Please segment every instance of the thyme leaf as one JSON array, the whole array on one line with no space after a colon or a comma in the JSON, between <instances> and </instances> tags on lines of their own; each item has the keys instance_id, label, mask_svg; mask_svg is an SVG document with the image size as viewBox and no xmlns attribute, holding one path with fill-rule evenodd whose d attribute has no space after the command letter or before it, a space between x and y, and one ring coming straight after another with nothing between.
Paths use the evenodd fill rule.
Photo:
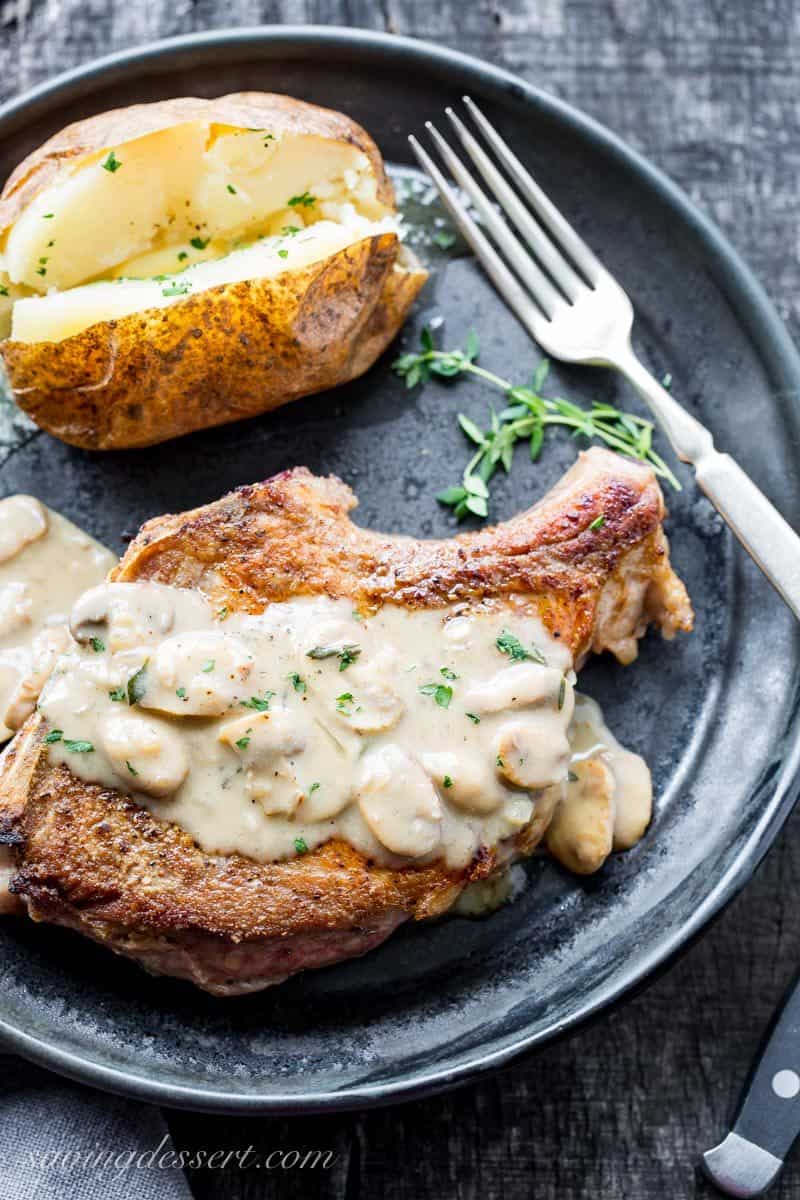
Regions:
<instances>
[{"instance_id":1,"label":"thyme leaf","mask_svg":"<svg viewBox=\"0 0 800 1200\"><path fill-rule=\"evenodd\" d=\"M127 692L128 702L130 706L134 706L141 700L145 693L146 689L146 670L149 660L145 660L141 667L128 679L127 686Z\"/></svg>"},{"instance_id":2,"label":"thyme leaf","mask_svg":"<svg viewBox=\"0 0 800 1200\"><path fill-rule=\"evenodd\" d=\"M571 431L573 436L601 442L622 455L648 463L656 474L680 491L681 485L672 470L652 446L654 427L652 422L603 402L593 402L589 409L563 398L541 395L550 368L547 359L540 362L529 385L518 385L476 364L479 350L477 337L471 330L464 349L440 350L436 348L431 330L422 329L420 353L403 353L391 364L395 373L405 380L409 389L434 378L448 380L467 375L479 378L502 393L507 405L497 413L492 408L489 429L483 429L465 413L458 414L458 424L475 449L463 472L461 482L438 493L435 499L452 509L459 520L470 514L483 518L488 517L489 483L499 467L507 473L512 469L514 450L518 442L527 440L531 461L537 461L543 446L545 428L559 425Z\"/></svg>"}]
</instances>

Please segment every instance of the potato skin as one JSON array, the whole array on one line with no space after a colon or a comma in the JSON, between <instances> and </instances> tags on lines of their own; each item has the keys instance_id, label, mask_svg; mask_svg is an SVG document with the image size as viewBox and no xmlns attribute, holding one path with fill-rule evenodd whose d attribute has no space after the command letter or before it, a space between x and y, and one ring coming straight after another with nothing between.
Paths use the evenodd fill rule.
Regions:
<instances>
[{"instance_id":1,"label":"potato skin","mask_svg":"<svg viewBox=\"0 0 800 1200\"><path fill-rule=\"evenodd\" d=\"M263 128L278 133L314 136L354 145L368 157L376 178L378 201L390 208L394 207L393 189L384 168L380 151L364 129L344 114L280 94L247 92L234 93L211 99L186 97L130 106L89 117L65 127L26 157L10 176L0 194L0 237L12 225L36 195L56 181L63 168L70 168L76 160L107 149L118 147L125 142L187 122L203 121L243 128Z\"/></svg>"},{"instance_id":2,"label":"potato skin","mask_svg":"<svg viewBox=\"0 0 800 1200\"><path fill-rule=\"evenodd\" d=\"M167 308L147 309L115 321L101 322L61 342L24 343L7 340L0 348L15 401L40 427L72 445L95 451L149 446L194 431L264 413L300 397L346 382L365 372L396 335L427 276L423 268L395 271L400 242L392 232L361 240L320 261L275 277L223 285L179 300Z\"/></svg>"},{"instance_id":3,"label":"potato skin","mask_svg":"<svg viewBox=\"0 0 800 1200\"><path fill-rule=\"evenodd\" d=\"M99 323L62 342L22 343L5 340L0 346L10 388L20 407L42 428L74 446L95 450L143 447L197 430L263 413L299 397L343 383L365 372L395 336L428 275L412 257L409 271L394 271L400 247L394 233L365 239L319 262L274 278L223 285L180 300L167 308L145 310L122 319ZM66 127L26 158L11 175L0 197L0 238L33 199L79 159L179 124L199 120L245 128L264 128L279 133L313 136L354 145L368 157L375 176L378 202L393 210L395 197L376 144L360 126L344 115L281 94L234 93L214 99L180 98L108 111Z\"/></svg>"}]
</instances>

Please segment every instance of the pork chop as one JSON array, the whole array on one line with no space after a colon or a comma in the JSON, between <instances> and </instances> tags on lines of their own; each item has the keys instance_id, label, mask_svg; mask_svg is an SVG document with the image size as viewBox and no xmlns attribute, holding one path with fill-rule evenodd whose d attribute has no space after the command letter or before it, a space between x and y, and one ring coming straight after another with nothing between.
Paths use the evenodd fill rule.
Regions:
<instances>
[{"instance_id":1,"label":"pork chop","mask_svg":"<svg viewBox=\"0 0 800 1200\"><path fill-rule=\"evenodd\" d=\"M611 651L624 664L635 659L638 639L651 623L668 638L692 628L693 614L685 588L670 566L661 492L651 469L601 449L588 450L550 493L530 510L502 524L437 542L387 536L357 527L348 516L357 502L349 487L335 477L318 478L302 467L238 490L205 507L148 521L109 578L117 582L150 581L203 592L213 603L255 613L274 602L309 594L345 597L366 611L389 603L415 610L478 600L499 604L521 595L533 604L548 632L568 647L577 666L591 652ZM9 848L15 860L9 887L33 919L70 927L137 961L152 972L182 977L219 996L249 992L274 984L301 970L357 956L379 944L404 920L436 916L448 910L468 882L489 877L510 857L531 853L546 831L549 813L537 808L530 823L504 848L481 847L464 869L450 869L443 861L393 868L370 860L343 840L333 839L307 854L284 861L258 862L239 855L206 854L176 823L159 820L125 794L77 779L66 766L49 763L42 716L34 713L0 759L0 844Z\"/></svg>"}]
</instances>

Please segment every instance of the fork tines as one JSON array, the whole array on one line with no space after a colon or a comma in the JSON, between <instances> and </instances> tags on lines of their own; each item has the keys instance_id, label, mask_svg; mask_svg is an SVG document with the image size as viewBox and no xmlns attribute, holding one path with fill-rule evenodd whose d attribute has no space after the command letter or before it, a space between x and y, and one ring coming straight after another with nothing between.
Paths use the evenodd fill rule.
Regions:
<instances>
[{"instance_id":1,"label":"fork tines","mask_svg":"<svg viewBox=\"0 0 800 1200\"><path fill-rule=\"evenodd\" d=\"M457 137L487 188L486 193L432 122L425 122L431 138L453 180L467 197L480 219L479 226L437 165L413 135L408 138L415 155L433 181L448 212L503 297L533 337L540 337L543 322L550 322L558 309L574 303L580 292L596 286L604 270L595 255L557 209L475 103L467 95L462 99L469 116L500 164L502 172L452 108L444 110ZM523 240L516 236L498 208L518 231Z\"/></svg>"}]
</instances>

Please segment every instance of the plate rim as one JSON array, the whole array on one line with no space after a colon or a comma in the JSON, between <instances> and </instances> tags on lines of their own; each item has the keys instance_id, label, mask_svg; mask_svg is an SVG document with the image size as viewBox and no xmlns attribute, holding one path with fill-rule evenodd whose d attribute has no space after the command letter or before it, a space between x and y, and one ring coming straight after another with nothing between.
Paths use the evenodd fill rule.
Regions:
<instances>
[{"instance_id":1,"label":"plate rim","mask_svg":"<svg viewBox=\"0 0 800 1200\"><path fill-rule=\"evenodd\" d=\"M108 54L58 75L0 105L0 132L50 105L62 93L74 93L75 86L103 78L113 85L114 75L194 49L283 44L345 47L400 60L413 59L448 70L456 68L496 94L534 106L611 156L621 168L649 186L697 237L717 273L716 278L772 373L800 395L800 357L779 314L754 274L717 225L659 168L596 119L512 73L466 53L420 39L345 26L307 25L261 25L242 28L225 28L180 35ZM206 1086L154 1081L141 1074L95 1062L80 1051L64 1050L0 1017L0 1036L9 1050L69 1078L115 1093L173 1107L223 1113L290 1114L353 1109L428 1096L464 1084L579 1028L653 981L679 954L687 950L749 880L777 836L795 804L800 772L800 727L796 727L760 817L738 853L686 923L657 941L635 967L621 970L601 994L577 1008L557 1029L527 1033L493 1050L477 1050L463 1065L442 1067L385 1082L349 1086L342 1090L301 1093L243 1093ZM787 415L800 425L800 403L787 398Z\"/></svg>"}]
</instances>

